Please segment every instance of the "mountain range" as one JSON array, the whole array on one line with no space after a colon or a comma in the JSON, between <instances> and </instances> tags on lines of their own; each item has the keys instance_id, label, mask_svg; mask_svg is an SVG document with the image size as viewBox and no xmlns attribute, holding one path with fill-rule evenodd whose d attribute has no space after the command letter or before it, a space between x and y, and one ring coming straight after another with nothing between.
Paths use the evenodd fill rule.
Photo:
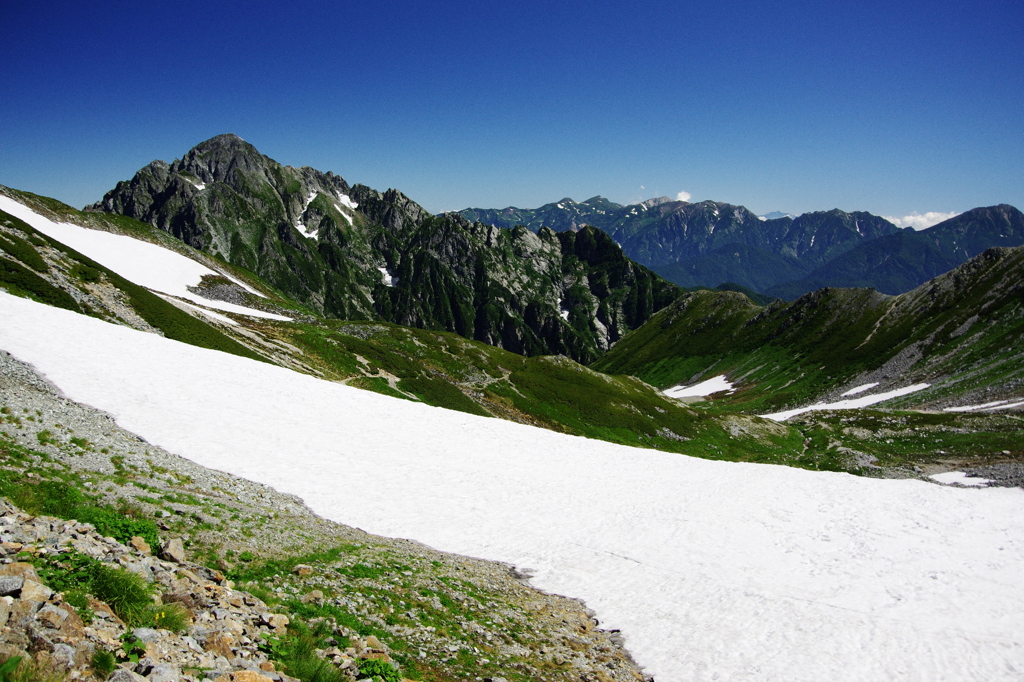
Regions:
<instances>
[{"instance_id":1,"label":"mountain range","mask_svg":"<svg viewBox=\"0 0 1024 682\"><path fill-rule=\"evenodd\" d=\"M588 224L504 228L455 214L431 216L395 189L382 193L312 169L280 166L234 136L219 136L172 163L153 162L84 213L48 198L0 186L0 362L3 490L52 490L68 481L105 495L116 513L162 526L224 534L194 546L211 572L234 562L237 576L263 576L247 587L282 606L296 622L349 628L307 647L313 665L338 663L350 632L388 642L397 663L421 679L641 679L627 658L585 636L595 623L531 607L531 615L494 594L505 589L468 571L455 578L440 566L365 540L300 562L230 554L224 543L260 535L265 520L216 501L225 477L193 466L178 472L151 442L203 464L304 496L319 515L466 554L533 568L540 588L580 597L627 635L631 651L661 679L691 679L715 669L721 676L790 679L889 679L913 666L931 678L1010 679L1022 660L1016 642L1020 534L1014 528L1020 490L961 490L936 485L1020 487L1024 401L1024 246L989 246L1019 233L1015 208L977 209L920 234L897 229L872 215L831 212L764 221L728 204L651 201L628 212L677 216L673 254L699 247L798 264L806 286L845 258L894 279L978 254L902 294L828 286L785 300L753 300L736 281L712 290L682 291L624 255L615 235ZM277 668L311 682L286 657L289 640L253 634ZM281 592L282 576L306 575L321 593ZM517 624L534 618L564 624L525 636ZM132 430L110 452L109 418ZM271 519L297 505L278 497L264 501ZM618 210L595 199L579 213ZM596 660L615 675L584 673ZM16 481L11 462L33 468Z\"/></svg>"},{"instance_id":2,"label":"mountain range","mask_svg":"<svg viewBox=\"0 0 1024 682\"><path fill-rule=\"evenodd\" d=\"M193 247L257 274L276 289L320 315L349 320L380 320L424 329L445 330L526 355L561 354L587 363L680 294L678 288L627 258L607 235L596 229L567 232L498 229L454 214L432 216L396 189L382 193L315 169L281 166L235 135L222 135L201 143L175 162L154 161L86 210L116 213L149 223Z\"/></svg>"},{"instance_id":3,"label":"mountain range","mask_svg":"<svg viewBox=\"0 0 1024 682\"><path fill-rule=\"evenodd\" d=\"M1015 246L1024 244L1024 214L1008 205L974 209L920 232L900 228L881 217L864 212L826 211L763 220L744 207L713 201L690 203L664 197L624 206L598 196L581 203L566 199L534 209L465 209L459 213L467 218L506 227L523 225L536 231L546 226L556 230L573 230L589 224L608 232L628 256L682 287L715 287L729 282L766 295L790 300L824 286L871 287L888 294L901 294L956 266L991 246Z\"/></svg>"},{"instance_id":4,"label":"mountain range","mask_svg":"<svg viewBox=\"0 0 1024 682\"><path fill-rule=\"evenodd\" d=\"M66 479L101 494L135 519L182 533L179 514L221 538L193 546L228 600L250 604L214 571L233 563L242 588L289 614L289 637L251 633L280 672L314 682L287 657L304 624L319 638L305 647L317 671L337 664L356 635L385 643L403 672L427 681L483 676L516 680L641 679L640 673L589 633L595 622L508 596L508 588L435 553L396 551L364 535L334 550L318 546L315 524L295 529L318 553L286 559L262 537L264 525L294 512L297 500L242 488L263 501L259 512L229 504L238 484L213 471L170 465L154 443L206 467L254 479L307 500L317 515L529 570L539 588L580 598L623 635L642 666L662 679L755 677L852 680L897 678L911 665L933 679L1010 679L1020 664L1018 591L1020 491L954 489L933 484L1020 485L1009 473L1022 456L1020 362L1022 248L992 249L901 297L864 289L826 289L764 307L735 292L687 292L620 340L594 364L636 361L629 370L656 385L707 383L688 405L629 375L608 375L559 356L526 357L449 332L327 318L284 295L255 274L188 245L161 229L117 214L75 211L52 200L0 187L1 348L4 394L0 448L27 471L17 485L45 491ZM953 473L954 479L878 481L816 469L905 478ZM891 398L868 410L827 409L850 394L860 404ZM250 535L267 557L227 552ZM134 434L113 445L111 417ZM793 417L760 411L814 407ZM168 578L188 588L188 575L179 570ZM139 637L170 638L161 626ZM213 624L204 620L195 633L205 639ZM590 675L595 660L610 672Z\"/></svg>"}]
</instances>

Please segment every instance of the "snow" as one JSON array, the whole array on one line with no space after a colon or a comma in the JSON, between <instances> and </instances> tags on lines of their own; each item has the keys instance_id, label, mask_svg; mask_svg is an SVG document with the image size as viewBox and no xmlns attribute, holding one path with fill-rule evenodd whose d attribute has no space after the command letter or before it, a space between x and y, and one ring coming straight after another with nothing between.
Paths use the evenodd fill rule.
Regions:
<instances>
[{"instance_id":1,"label":"snow","mask_svg":"<svg viewBox=\"0 0 1024 682\"><path fill-rule=\"evenodd\" d=\"M385 286L390 287L394 287L394 280L392 275L390 271L385 267L379 267L378 269L382 276L382 280Z\"/></svg>"},{"instance_id":2,"label":"snow","mask_svg":"<svg viewBox=\"0 0 1024 682\"><path fill-rule=\"evenodd\" d=\"M991 482L991 480L982 478L970 477L964 472L958 471L954 471L931 475L928 477L940 483L949 484L958 484L968 486L984 486Z\"/></svg>"},{"instance_id":3,"label":"snow","mask_svg":"<svg viewBox=\"0 0 1024 682\"><path fill-rule=\"evenodd\" d=\"M771 414L759 415L765 418L777 421L784 421L792 417L806 412L818 410L838 410L853 409L870 406L891 399L919 391L929 387L928 383L920 383L881 393L830 403L817 403L812 405Z\"/></svg>"},{"instance_id":4,"label":"snow","mask_svg":"<svg viewBox=\"0 0 1024 682\"><path fill-rule=\"evenodd\" d=\"M194 311L202 314L222 323L237 326L237 322L228 317L197 306L192 305L165 295L157 294L170 303L181 307L189 311Z\"/></svg>"},{"instance_id":5,"label":"snow","mask_svg":"<svg viewBox=\"0 0 1024 682\"><path fill-rule=\"evenodd\" d=\"M341 215L346 219L350 226L354 225L352 216L345 212L339 204L335 203L335 206L338 210Z\"/></svg>"},{"instance_id":6,"label":"snow","mask_svg":"<svg viewBox=\"0 0 1024 682\"><path fill-rule=\"evenodd\" d=\"M339 200L342 205L350 209L354 210L358 208L358 204L354 201L347 195L338 191L337 195Z\"/></svg>"},{"instance_id":7,"label":"snow","mask_svg":"<svg viewBox=\"0 0 1024 682\"><path fill-rule=\"evenodd\" d=\"M734 385L726 379L725 375L720 375L696 384L689 386L678 386L667 389L662 392L671 398L696 397L700 397L707 396L722 391L730 391L734 389Z\"/></svg>"},{"instance_id":8,"label":"snow","mask_svg":"<svg viewBox=\"0 0 1024 682\"><path fill-rule=\"evenodd\" d=\"M570 313L569 308L567 304L564 300L560 300L559 303L560 312L560 316L563 320L568 321Z\"/></svg>"},{"instance_id":9,"label":"snow","mask_svg":"<svg viewBox=\"0 0 1024 682\"><path fill-rule=\"evenodd\" d=\"M201 191L205 189L206 187L205 183L201 182L195 182L190 180L191 183L196 189Z\"/></svg>"},{"instance_id":10,"label":"snow","mask_svg":"<svg viewBox=\"0 0 1024 682\"><path fill-rule=\"evenodd\" d=\"M841 394L841 397L852 396L869 390L879 385L878 381L877 382L869 383L860 385Z\"/></svg>"},{"instance_id":11,"label":"snow","mask_svg":"<svg viewBox=\"0 0 1024 682\"><path fill-rule=\"evenodd\" d=\"M298 218L297 217L295 228L301 233L308 238L317 239L317 230L309 230L302 221L302 216L306 211L313 200L314 200L318 193L318 192L313 189L305 201L304 206Z\"/></svg>"},{"instance_id":12,"label":"snow","mask_svg":"<svg viewBox=\"0 0 1024 682\"><path fill-rule=\"evenodd\" d=\"M1019 574L1024 561L1024 491L1004 488L965 489L909 480L880 480L776 466L704 460L601 442L393 399L257 362L194 347L0 293L0 348L33 365L69 397L107 411L127 430L208 467L224 470L302 497L316 513L372 532L410 538L444 550L507 562L533 571L538 588L583 599L607 628L619 628L636 659L659 680L853 681L858 680L1019 680L1024 674L1024 593Z\"/></svg>"},{"instance_id":13,"label":"snow","mask_svg":"<svg viewBox=\"0 0 1024 682\"><path fill-rule=\"evenodd\" d=\"M178 253L155 244L130 237L87 228L68 223L56 223L8 197L0 195L0 209L19 218L44 234L76 250L133 282L149 289L222 311L263 318L287 321L291 318L221 301L205 299L188 290L189 286L200 285L202 276L215 275L226 277L252 293L263 296L235 278L215 271Z\"/></svg>"},{"instance_id":14,"label":"snow","mask_svg":"<svg viewBox=\"0 0 1024 682\"><path fill-rule=\"evenodd\" d=\"M986 411L1010 409L1019 407L1024 405L1024 401L1020 401L1012 402L1008 400L1000 400L978 405L950 407L943 409L947 412L970 412L982 410Z\"/></svg>"}]
</instances>

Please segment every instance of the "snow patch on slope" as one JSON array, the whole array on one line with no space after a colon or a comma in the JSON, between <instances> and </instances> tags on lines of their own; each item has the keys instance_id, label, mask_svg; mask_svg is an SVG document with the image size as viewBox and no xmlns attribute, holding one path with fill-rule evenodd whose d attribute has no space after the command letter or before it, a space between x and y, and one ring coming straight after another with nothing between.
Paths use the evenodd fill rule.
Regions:
<instances>
[{"instance_id":1,"label":"snow patch on slope","mask_svg":"<svg viewBox=\"0 0 1024 682\"><path fill-rule=\"evenodd\" d=\"M945 680L1019 680L1024 664L1024 593L1019 578L1024 556L1024 492L1014 489L971 490L908 480L879 480L776 466L704 460L585 439L380 396L276 367L185 345L0 293L0 347L32 364L69 397L110 412L121 426L188 459L300 495L318 514L380 534L411 538L448 551L499 560L533 571L538 588L584 599L606 627L622 629L627 645L647 671L662 680L848 681L898 679Z\"/></svg>"},{"instance_id":2,"label":"snow patch on slope","mask_svg":"<svg viewBox=\"0 0 1024 682\"><path fill-rule=\"evenodd\" d=\"M858 386L845 392L841 394L841 397L852 396L869 390L879 385L878 381Z\"/></svg>"},{"instance_id":3,"label":"snow patch on slope","mask_svg":"<svg viewBox=\"0 0 1024 682\"><path fill-rule=\"evenodd\" d=\"M236 278L215 271L182 255L152 243L104 231L91 229L68 223L56 223L8 197L0 195L0 209L19 218L44 234L78 251L135 283L152 290L196 303L202 306L233 313L285 321L291 318L221 301L205 299L189 291L187 287L200 285L202 276L224 276L253 293L263 296Z\"/></svg>"},{"instance_id":4,"label":"snow patch on slope","mask_svg":"<svg viewBox=\"0 0 1024 682\"><path fill-rule=\"evenodd\" d=\"M949 407L943 409L947 412L964 412L1001 410L1015 408L1024 405L1024 401L999 400L977 405Z\"/></svg>"},{"instance_id":5,"label":"snow patch on slope","mask_svg":"<svg viewBox=\"0 0 1024 682\"><path fill-rule=\"evenodd\" d=\"M977 487L984 486L993 481L984 478L970 477L964 472L960 471L952 471L929 476L931 479L944 484L956 484Z\"/></svg>"},{"instance_id":6,"label":"snow patch on slope","mask_svg":"<svg viewBox=\"0 0 1024 682\"><path fill-rule=\"evenodd\" d=\"M678 386L667 389L662 392L667 396L673 398L694 397L702 397L723 391L730 391L734 390L734 386L731 382L727 380L725 375L720 375L696 384L689 386Z\"/></svg>"},{"instance_id":7,"label":"snow patch on slope","mask_svg":"<svg viewBox=\"0 0 1024 682\"><path fill-rule=\"evenodd\" d=\"M928 388L931 384L921 383L885 392L831 403L818 403L808 406L771 414L759 415L765 418L780 421L784 421L792 417L806 412L820 410L837 410L854 409L872 405Z\"/></svg>"},{"instance_id":8,"label":"snow patch on slope","mask_svg":"<svg viewBox=\"0 0 1024 682\"><path fill-rule=\"evenodd\" d=\"M302 218L311 203L319 193L313 189L305 201L304 206L297 219L295 226L298 231L308 238L317 239L317 230L309 230L302 221Z\"/></svg>"}]
</instances>

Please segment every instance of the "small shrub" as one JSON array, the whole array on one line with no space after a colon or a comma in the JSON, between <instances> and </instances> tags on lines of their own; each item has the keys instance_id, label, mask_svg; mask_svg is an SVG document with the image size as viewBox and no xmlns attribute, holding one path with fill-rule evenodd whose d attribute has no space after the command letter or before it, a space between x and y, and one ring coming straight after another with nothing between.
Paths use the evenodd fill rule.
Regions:
<instances>
[{"instance_id":1,"label":"small shrub","mask_svg":"<svg viewBox=\"0 0 1024 682\"><path fill-rule=\"evenodd\" d=\"M121 648L119 649L117 657L119 662L127 662L138 663L141 658L146 656L147 652L146 647L144 642L138 638L131 632L127 632L121 636Z\"/></svg>"},{"instance_id":2,"label":"small shrub","mask_svg":"<svg viewBox=\"0 0 1024 682\"><path fill-rule=\"evenodd\" d=\"M53 433L49 429L45 429L38 432L36 436L39 443L44 446L50 444L56 445L58 442Z\"/></svg>"},{"instance_id":3,"label":"small shrub","mask_svg":"<svg viewBox=\"0 0 1024 682\"><path fill-rule=\"evenodd\" d=\"M152 604L153 586L138 575L121 568L115 568L102 563L94 567L92 586L94 595L109 605L121 619L134 628L144 623L150 613L149 608Z\"/></svg>"},{"instance_id":4,"label":"small shrub","mask_svg":"<svg viewBox=\"0 0 1024 682\"><path fill-rule=\"evenodd\" d=\"M65 675L50 668L33 659L24 659L20 657L12 657L4 659L0 666L0 682L61 682L65 679Z\"/></svg>"},{"instance_id":5,"label":"small shrub","mask_svg":"<svg viewBox=\"0 0 1024 682\"><path fill-rule=\"evenodd\" d=\"M101 272L97 269L82 263L76 263L71 270L71 275L84 282L93 283L100 280Z\"/></svg>"},{"instance_id":6,"label":"small shrub","mask_svg":"<svg viewBox=\"0 0 1024 682\"><path fill-rule=\"evenodd\" d=\"M189 626L191 619L191 614L182 604L173 602L166 604L149 606L147 619L150 627L167 630L174 632L181 632Z\"/></svg>"},{"instance_id":7,"label":"small shrub","mask_svg":"<svg viewBox=\"0 0 1024 682\"><path fill-rule=\"evenodd\" d=\"M101 679L106 679L116 668L117 664L117 660L114 653L104 649L96 649L93 654L90 660L90 665L95 675Z\"/></svg>"},{"instance_id":8,"label":"small shrub","mask_svg":"<svg viewBox=\"0 0 1024 682\"><path fill-rule=\"evenodd\" d=\"M358 665L360 676L366 678L379 678L386 682L400 682L400 677L397 670L389 663L376 659L365 659L359 661Z\"/></svg>"},{"instance_id":9,"label":"small shrub","mask_svg":"<svg viewBox=\"0 0 1024 682\"><path fill-rule=\"evenodd\" d=\"M289 623L287 634L281 637L266 638L264 647L270 656L282 664L288 674L305 682L341 682L346 679L341 671L317 655L316 650L325 647L326 641L331 635L331 628L323 621L311 628L300 622Z\"/></svg>"}]
</instances>

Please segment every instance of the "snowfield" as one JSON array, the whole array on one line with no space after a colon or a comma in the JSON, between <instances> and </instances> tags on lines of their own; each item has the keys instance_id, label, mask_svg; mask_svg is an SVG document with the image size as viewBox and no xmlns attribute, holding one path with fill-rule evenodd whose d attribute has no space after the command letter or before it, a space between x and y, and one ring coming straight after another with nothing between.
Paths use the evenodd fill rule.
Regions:
<instances>
[{"instance_id":1,"label":"snowfield","mask_svg":"<svg viewBox=\"0 0 1024 682\"><path fill-rule=\"evenodd\" d=\"M663 394L669 397L675 398L694 397L705 397L717 392L734 390L734 385L727 379L725 375L719 375L690 386L676 386L664 390Z\"/></svg>"},{"instance_id":2,"label":"snowfield","mask_svg":"<svg viewBox=\"0 0 1024 682\"><path fill-rule=\"evenodd\" d=\"M879 480L775 466L714 461L609 444L384 397L257 362L193 347L0 293L0 348L33 365L70 398L110 412L122 427L189 459L297 494L321 515L377 533L415 539L444 550L508 562L533 572L533 583L543 589L584 599L606 627L620 628L635 658L661 682L692 680L862 681L867 680L1019 680L1024 678L1024 490L951 488L914 480Z\"/></svg>"},{"instance_id":3,"label":"snowfield","mask_svg":"<svg viewBox=\"0 0 1024 682\"><path fill-rule=\"evenodd\" d=\"M177 297L205 307L232 313L285 321L291 318L221 301L205 299L189 291L187 287L199 285L203 275L217 275L226 277L253 294L264 296L253 288L228 275L216 272L201 264L175 252L155 244L130 237L88 228L68 223L56 223L7 196L0 195L0 209L24 221L42 233L74 249L135 283L161 293Z\"/></svg>"},{"instance_id":4,"label":"snowfield","mask_svg":"<svg viewBox=\"0 0 1024 682\"><path fill-rule=\"evenodd\" d=\"M856 409L873 405L898 397L916 392L931 387L926 383L920 383L880 393L854 398L850 398L831 403L817 403L807 406L770 414L760 415L761 417L778 421L784 421L794 416L815 410L837 410ZM859 388L842 395L860 394Z\"/></svg>"}]
</instances>

